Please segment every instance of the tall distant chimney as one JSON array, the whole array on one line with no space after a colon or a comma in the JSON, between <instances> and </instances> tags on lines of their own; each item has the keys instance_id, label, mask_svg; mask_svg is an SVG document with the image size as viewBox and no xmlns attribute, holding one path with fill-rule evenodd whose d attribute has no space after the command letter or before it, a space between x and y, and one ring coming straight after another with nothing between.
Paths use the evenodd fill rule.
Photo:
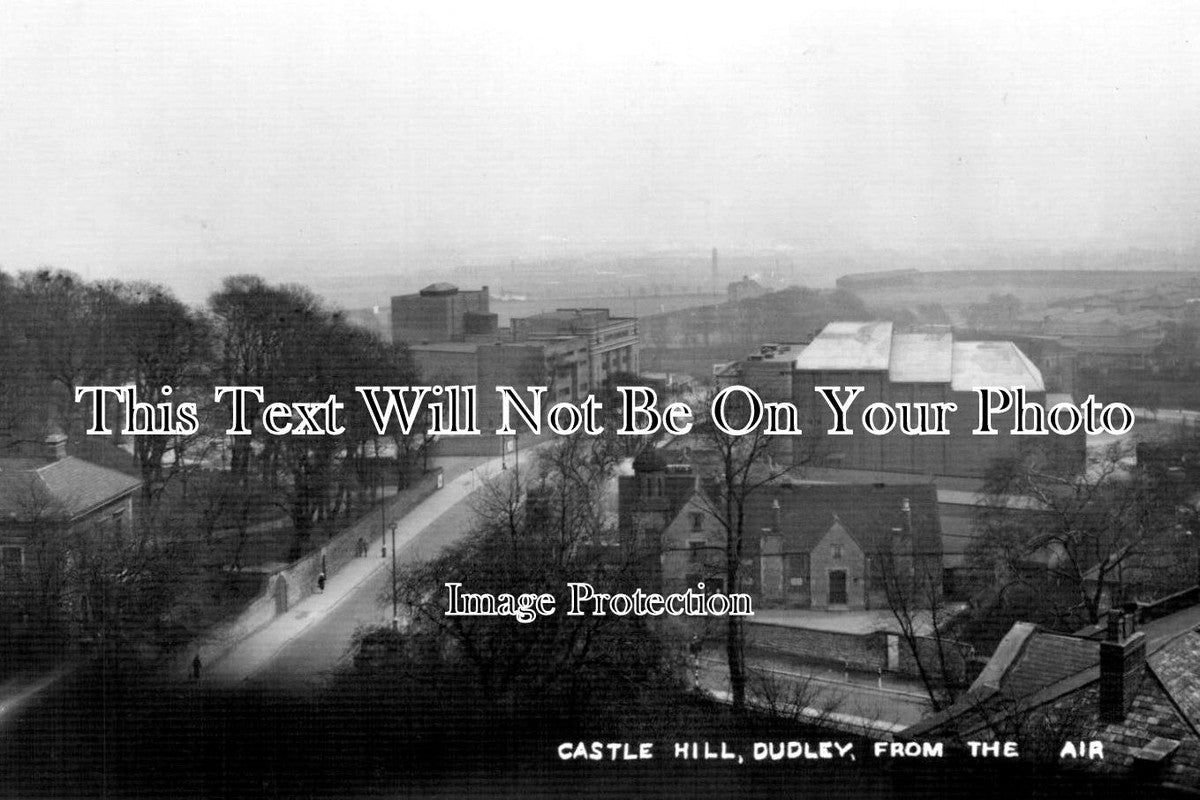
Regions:
<instances>
[{"instance_id":1,"label":"tall distant chimney","mask_svg":"<svg viewBox=\"0 0 1200 800\"><path fill-rule=\"evenodd\" d=\"M1114 609L1109 611L1107 637L1100 645L1100 688L1099 709L1101 721L1110 723L1123 721L1131 707L1144 675L1146 659L1146 641L1144 632L1133 632L1134 616Z\"/></svg>"},{"instance_id":2,"label":"tall distant chimney","mask_svg":"<svg viewBox=\"0 0 1200 800\"><path fill-rule=\"evenodd\" d=\"M49 434L44 440L46 457L51 461L57 461L66 457L67 453L67 445L68 437L60 431Z\"/></svg>"}]
</instances>

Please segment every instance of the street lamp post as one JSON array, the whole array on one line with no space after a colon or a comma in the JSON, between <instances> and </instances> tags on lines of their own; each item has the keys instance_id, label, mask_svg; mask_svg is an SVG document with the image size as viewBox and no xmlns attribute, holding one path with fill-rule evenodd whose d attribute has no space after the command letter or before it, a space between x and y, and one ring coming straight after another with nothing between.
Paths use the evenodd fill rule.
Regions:
<instances>
[{"instance_id":1,"label":"street lamp post","mask_svg":"<svg viewBox=\"0 0 1200 800\"><path fill-rule=\"evenodd\" d=\"M394 631L398 630L398 605L396 581L396 555L395 534L397 526L397 522L392 522L390 526L392 542L392 562L391 566L392 574L392 608L393 612L392 623L392 627Z\"/></svg>"},{"instance_id":2,"label":"street lamp post","mask_svg":"<svg viewBox=\"0 0 1200 800\"><path fill-rule=\"evenodd\" d=\"M384 501L384 487L382 473L380 473L380 495L381 517L381 558L386 558L387 554L386 529L386 505Z\"/></svg>"}]
</instances>

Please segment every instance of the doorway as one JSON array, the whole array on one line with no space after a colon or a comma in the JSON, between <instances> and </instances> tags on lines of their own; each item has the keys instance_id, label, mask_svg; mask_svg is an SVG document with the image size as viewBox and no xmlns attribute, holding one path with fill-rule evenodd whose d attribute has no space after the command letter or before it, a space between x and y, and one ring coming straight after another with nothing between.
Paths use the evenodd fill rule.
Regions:
<instances>
[{"instance_id":1,"label":"doorway","mask_svg":"<svg viewBox=\"0 0 1200 800\"><path fill-rule=\"evenodd\" d=\"M831 570L829 573L829 594L828 601L830 605L843 605L847 604L847 574L846 570Z\"/></svg>"}]
</instances>

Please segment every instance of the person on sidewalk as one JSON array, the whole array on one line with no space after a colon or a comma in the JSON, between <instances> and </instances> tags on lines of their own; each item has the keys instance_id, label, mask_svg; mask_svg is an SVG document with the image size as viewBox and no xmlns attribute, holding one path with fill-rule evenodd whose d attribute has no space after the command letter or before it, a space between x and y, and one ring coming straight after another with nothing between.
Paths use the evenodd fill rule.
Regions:
<instances>
[{"instance_id":1,"label":"person on sidewalk","mask_svg":"<svg viewBox=\"0 0 1200 800\"><path fill-rule=\"evenodd\" d=\"M192 662L192 676L193 680L199 680L202 666L202 662L198 653L196 653Z\"/></svg>"},{"instance_id":2,"label":"person on sidewalk","mask_svg":"<svg viewBox=\"0 0 1200 800\"><path fill-rule=\"evenodd\" d=\"M323 592L325 588L326 580L326 576L324 572L321 572L318 577L317 582L319 592Z\"/></svg>"}]
</instances>

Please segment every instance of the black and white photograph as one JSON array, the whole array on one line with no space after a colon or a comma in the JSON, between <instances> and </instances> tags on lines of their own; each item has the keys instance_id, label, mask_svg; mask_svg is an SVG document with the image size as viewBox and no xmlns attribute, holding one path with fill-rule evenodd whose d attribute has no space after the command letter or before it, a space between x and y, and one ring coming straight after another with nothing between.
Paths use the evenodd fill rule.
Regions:
<instances>
[{"instance_id":1,"label":"black and white photograph","mask_svg":"<svg viewBox=\"0 0 1200 800\"><path fill-rule=\"evenodd\" d=\"M9 0L0 5L0 799L210 798L765 798L929 800L936 798L1200 798L1200 6L1188 3L460 3Z\"/></svg>"}]
</instances>

